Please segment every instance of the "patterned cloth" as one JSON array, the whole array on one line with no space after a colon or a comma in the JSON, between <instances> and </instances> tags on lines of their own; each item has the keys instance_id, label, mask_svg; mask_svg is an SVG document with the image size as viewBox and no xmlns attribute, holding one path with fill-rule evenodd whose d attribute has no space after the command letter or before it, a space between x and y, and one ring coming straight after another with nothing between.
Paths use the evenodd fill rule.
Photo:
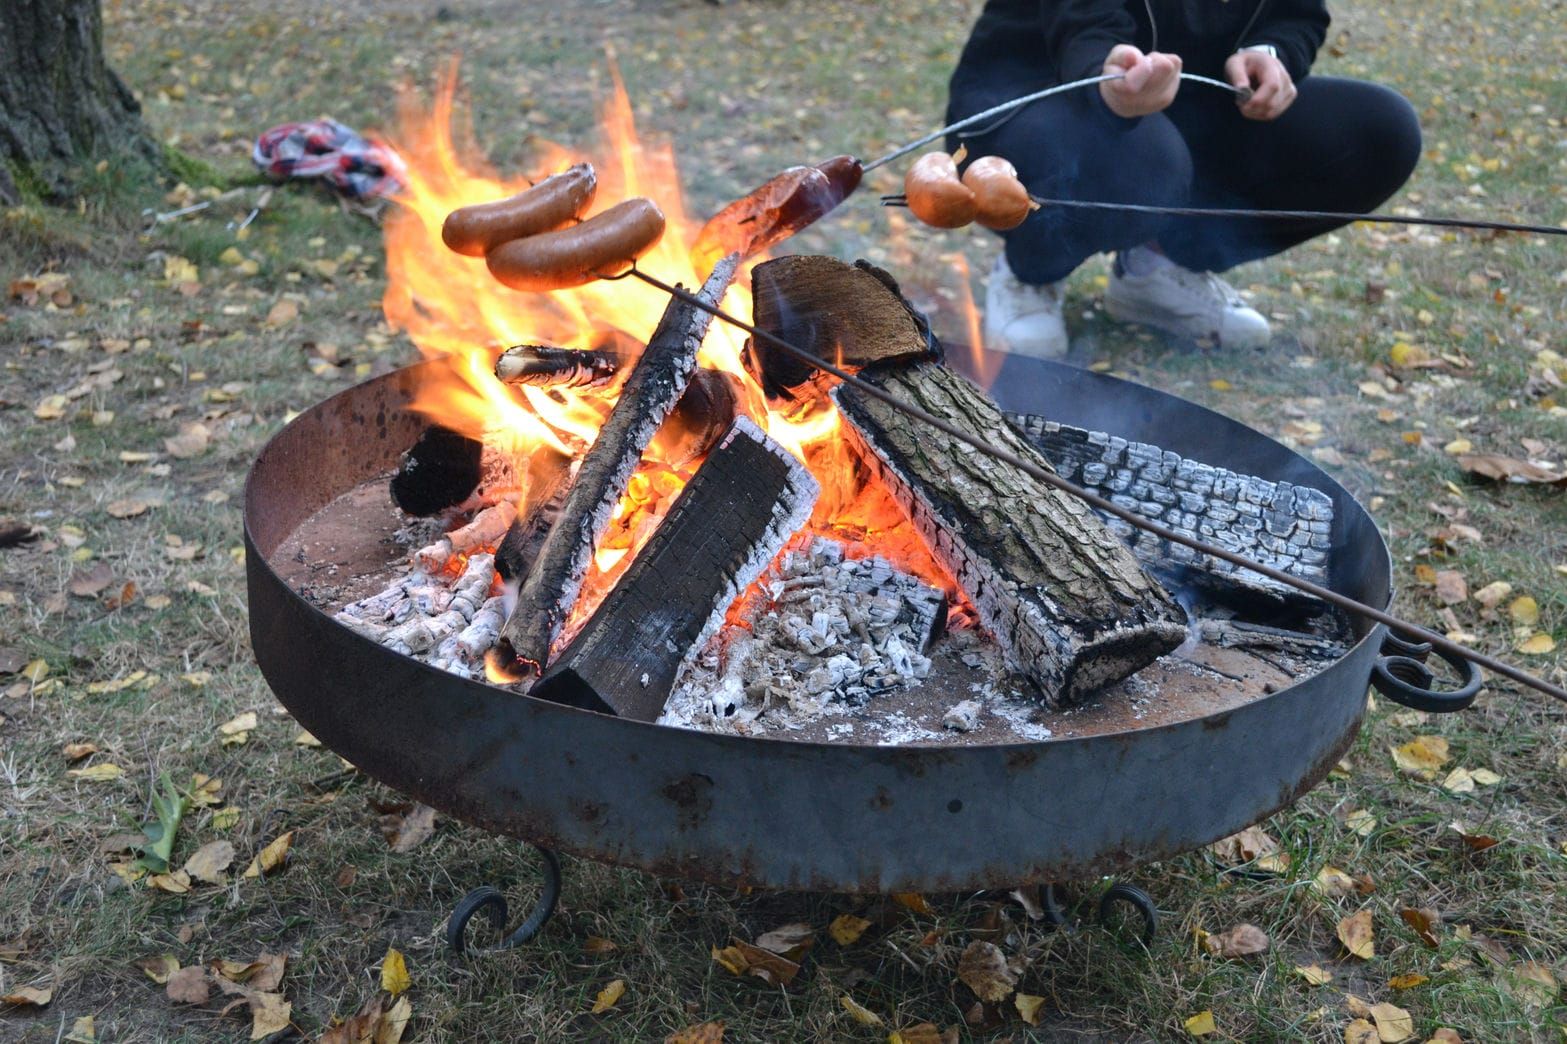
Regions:
<instances>
[{"instance_id":1,"label":"patterned cloth","mask_svg":"<svg viewBox=\"0 0 1567 1044\"><path fill-rule=\"evenodd\" d=\"M256 141L252 155L254 165L279 180L294 177L323 177L337 191L355 200L393 195L401 188L406 171L402 158L388 145L367 139L351 128L332 120L319 120L279 125L265 132Z\"/></svg>"}]
</instances>

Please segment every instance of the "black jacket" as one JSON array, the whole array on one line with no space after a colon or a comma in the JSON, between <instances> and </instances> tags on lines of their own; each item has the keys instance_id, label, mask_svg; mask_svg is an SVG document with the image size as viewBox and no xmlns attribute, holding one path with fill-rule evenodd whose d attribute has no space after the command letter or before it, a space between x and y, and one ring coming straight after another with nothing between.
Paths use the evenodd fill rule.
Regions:
<instances>
[{"instance_id":1,"label":"black jacket","mask_svg":"<svg viewBox=\"0 0 1567 1044\"><path fill-rule=\"evenodd\" d=\"M1296 82L1307 76L1330 21L1324 0L1146 0L988 0L963 52L952 82L954 102L962 95L986 96L1002 87L1024 89L1083 78L1099 73L1110 50L1118 43L1131 43L1145 51L1154 49L1156 27L1158 51L1180 55L1186 71L1222 78L1224 61L1240 47L1271 43Z\"/></svg>"}]
</instances>

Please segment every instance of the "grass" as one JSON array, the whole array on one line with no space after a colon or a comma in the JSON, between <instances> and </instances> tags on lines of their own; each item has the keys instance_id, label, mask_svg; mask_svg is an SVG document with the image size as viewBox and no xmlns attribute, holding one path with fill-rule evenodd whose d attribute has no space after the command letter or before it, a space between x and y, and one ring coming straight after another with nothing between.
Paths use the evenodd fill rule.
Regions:
<instances>
[{"instance_id":1,"label":"grass","mask_svg":"<svg viewBox=\"0 0 1567 1044\"><path fill-rule=\"evenodd\" d=\"M538 940L512 955L464 964L447 955L441 935L451 904L481 882L527 889L533 863L523 847L448 821L409 855L389 852L372 804L396 797L296 737L248 654L237 503L247 464L288 413L415 355L380 319L379 232L307 187L280 190L241 242L227 226L252 197L146 231L141 209L169 210L200 196L204 182L245 183L250 138L273 123L325 113L363 127L388 124L398 81L427 85L459 51L479 138L502 168L524 166L538 136L585 142L606 86L604 47L618 54L643 132L676 142L694 211L710 208L788 164L850 150L868 156L929 129L972 12L928 0L880 5L824 0L495 5L348 4L196 5L167 1L109 6L108 46L163 142L187 157L184 189L104 172L77 206L0 216L0 283L48 271L70 276L70 300L0 303L0 513L41 528L39 542L0 553L8 656L49 664L48 677L0 681L0 987L53 986L48 1007L0 1013L0 1039L50 1041L91 1013L102 1041L244 1040L244 1019L171 1003L131 962L161 952L188 963L286 950L294 1022L311 1037L373 996L388 945L406 953L413 976L413 1040L654 1040L690 1024L722 1018L730 1040L884 1040L889 1029L929 1021L973 1039L1179 1039L1186 1017L1212 1009L1219 1039L1339 1041L1351 1019L1346 994L1408 1008L1419 1038L1447 1025L1469 1040L1557 1040L1567 1009L1520 982L1528 961L1567 973L1567 734L1559 708L1498 683L1469 714L1427 720L1379 701L1344 769L1266 827L1293 859L1284 874L1236 876L1200 852L1132 874L1155 898L1167 924L1148 952L1112 931L1047 931L1003 895L932 895L929 915L874 897L748 894L673 883L568 859L562 910ZM1468 600L1444 610L1419 566L1462 571L1472 592L1498 579L1538 601L1539 628L1567 642L1567 515L1560 491L1474 485L1441 447L1462 436L1479 450L1520 455L1521 437L1567 455L1563 412L1529 387L1541 351L1567 352L1567 256L1557 240L1349 229L1235 274L1285 334L1264 354L1199 351L1114 326L1099 314L1102 262L1075 275L1068 304L1082 348L1100 365L1213 406L1296 444L1370 504L1394 550L1399 609L1562 680L1562 656L1517 657L1511 619ZM1402 89L1422 112L1427 155L1402 201L1430 212L1567 220L1567 86L1557 75L1567 34L1498 0L1440 0L1413 8L1344 3L1320 71L1374 77ZM231 825L200 809L182 827L176 863L209 840L230 839L243 862L284 830L296 830L292 865L276 876L172 895L125 884L107 869L104 839L139 828L154 778L218 777ZM995 249L985 236L913 231L867 205L851 207L791 246L884 262L956 333L960 255L981 280ZM729 976L708 950L798 920L818 927L849 911L874 925L849 947L822 938L790 990ZM1047 998L1039 1028L1004 1005L971 1028L972 995L954 979L958 956L973 939L990 939L1025 965L1019 989ZM1395 771L1387 749L1423 733L1448 739L1452 766L1492 769L1503 781L1464 795ZM1230 962L1203 954L1194 932L1257 924L1273 941L1264 957ZM1373 912L1378 954L1366 963L1343 957L1335 925L1363 905ZM126 776L103 784L68 778L64 743L93 742ZM1329 899L1310 886L1325 864L1371 879L1371 894ZM1398 369L1389 355L1397 342L1469 359L1463 368ZM212 431L209 450L188 460L163 453L163 441L196 420ZM1442 911L1438 949L1425 948L1397 912L1427 905ZM221 748L216 726L249 709L261 718L247 745ZM115 583L93 598L66 594L71 576L105 562ZM43 399L97 378L56 420L33 416ZM336 344L345 364L318 377L307 365L311 344ZM164 280L171 255L200 268L194 293ZM629 990L609 1014L588 1014L596 993L615 978ZM839 1003L846 992L887 1023L863 1027ZM1316 963L1334 972L1331 984L1312 987L1294 969ZM265 320L285 297L302 317L279 327ZM135 497L154 505L127 519L107 507ZM1449 824L1499 839L1475 852ZM102 603L129 582L136 592L121 609ZM256 263L249 274L224 260L231 247ZM1365 835L1345 825L1360 810L1375 821ZM1428 977L1408 991L1388 984L1405 973ZM1077 882L1072 892L1090 900L1103 883Z\"/></svg>"}]
</instances>

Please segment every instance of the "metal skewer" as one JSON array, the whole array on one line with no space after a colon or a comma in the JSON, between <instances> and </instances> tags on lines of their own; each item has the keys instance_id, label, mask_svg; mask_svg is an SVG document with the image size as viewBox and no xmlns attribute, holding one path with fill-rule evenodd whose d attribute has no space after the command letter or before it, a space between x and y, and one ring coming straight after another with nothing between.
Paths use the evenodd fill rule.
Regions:
<instances>
[{"instance_id":1,"label":"metal skewer","mask_svg":"<svg viewBox=\"0 0 1567 1044\"><path fill-rule=\"evenodd\" d=\"M1567 690L1442 635L1310 581L1184 534L1125 509L1100 496L957 427L780 338L701 300L698 296L633 267L619 277L632 276L836 378L862 392L966 444L1135 527L1168 541L1257 572L1362 618L1381 623L1400 632L1400 637L1418 639L1567 704Z\"/></svg>"}]
</instances>

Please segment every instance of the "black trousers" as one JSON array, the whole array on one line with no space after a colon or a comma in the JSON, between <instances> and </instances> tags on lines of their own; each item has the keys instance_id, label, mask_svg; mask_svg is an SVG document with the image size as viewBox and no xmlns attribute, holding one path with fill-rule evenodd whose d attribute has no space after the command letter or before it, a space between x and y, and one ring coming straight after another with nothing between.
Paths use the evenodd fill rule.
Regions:
<instances>
[{"instance_id":1,"label":"black trousers","mask_svg":"<svg viewBox=\"0 0 1567 1044\"><path fill-rule=\"evenodd\" d=\"M1262 123L1242 117L1229 93L1186 81L1173 104L1166 111L1129 122L1113 117L1089 88L1030 105L1005 122L964 140L971 156L998 154L1013 162L1030 191L1040 197L1160 205L1372 212L1404 184L1421 156L1421 136L1415 111L1401 95L1377 84L1313 75L1300 83L1297 99L1279 119ZM1243 262L1273 255L1344 224L1290 220L1193 218L1044 208L1004 236L1009 266L1024 283L1041 284L1061 280L1091 255L1154 241L1176 264L1197 271L1223 271ZM1024 91L998 91L994 85L974 95L952 99L956 119Z\"/></svg>"}]
</instances>

